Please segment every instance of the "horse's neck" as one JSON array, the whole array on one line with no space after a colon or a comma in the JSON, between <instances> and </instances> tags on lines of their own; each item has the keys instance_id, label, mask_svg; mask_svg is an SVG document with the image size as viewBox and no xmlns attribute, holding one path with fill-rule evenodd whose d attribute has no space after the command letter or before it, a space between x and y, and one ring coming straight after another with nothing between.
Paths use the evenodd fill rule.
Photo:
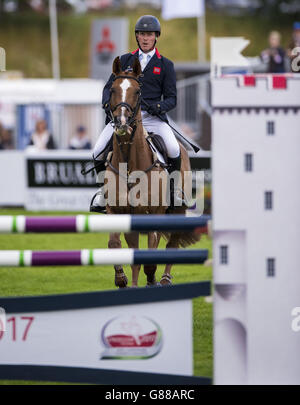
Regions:
<instances>
[{"instance_id":1,"label":"horse's neck","mask_svg":"<svg viewBox=\"0 0 300 405\"><path fill-rule=\"evenodd\" d=\"M137 125L136 130L131 147L130 156L130 160L131 170L144 170L148 168L152 163L152 153L146 140L143 126L140 120Z\"/></svg>"}]
</instances>

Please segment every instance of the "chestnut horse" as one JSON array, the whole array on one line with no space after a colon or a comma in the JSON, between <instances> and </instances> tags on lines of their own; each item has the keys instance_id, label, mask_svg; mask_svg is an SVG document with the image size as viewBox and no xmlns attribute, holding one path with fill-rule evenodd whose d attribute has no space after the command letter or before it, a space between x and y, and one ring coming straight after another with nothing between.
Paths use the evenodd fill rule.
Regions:
<instances>
[{"instance_id":1,"label":"chestnut horse","mask_svg":"<svg viewBox=\"0 0 300 405\"><path fill-rule=\"evenodd\" d=\"M165 169L153 161L153 154L146 139L141 116L141 95L139 79L141 72L140 62L136 58L131 71L122 71L120 60L118 56L113 63L114 80L111 89L110 105L111 117L114 123L113 150L111 161L107 160L106 177L106 197L109 197L109 192L114 192L116 203L110 205L108 200L106 207L107 214L147 214L152 215L165 214L168 207L165 202L166 188L163 178L169 176ZM168 233L148 232L148 248L157 249L162 234L167 240L166 248L176 248L189 245L200 239L191 232L176 232ZM128 177L137 171L147 178L146 189L137 191L137 198L144 201L136 206L132 205L129 200L129 194L132 184L128 182ZM128 281L121 264L114 265L115 273L115 285L121 288L126 287ZM184 147L180 144L182 182L183 184L183 172L191 170L188 155ZM131 232L124 235L129 248L139 249L139 232ZM147 285L157 285L155 277L156 265L144 265L144 271L147 277ZM111 232L108 244L109 249L121 248L120 233ZM167 264L160 282L162 284L171 284L171 265ZM141 265L132 265L132 286L137 287L139 274ZM151 176L155 171L162 176L155 191L151 189ZM185 214L186 206L174 207L174 214ZM127 179L121 171L119 163L127 163ZM151 196L152 190L159 199L159 204L151 204ZM115 177L115 183L109 184L108 179Z\"/></svg>"}]
</instances>

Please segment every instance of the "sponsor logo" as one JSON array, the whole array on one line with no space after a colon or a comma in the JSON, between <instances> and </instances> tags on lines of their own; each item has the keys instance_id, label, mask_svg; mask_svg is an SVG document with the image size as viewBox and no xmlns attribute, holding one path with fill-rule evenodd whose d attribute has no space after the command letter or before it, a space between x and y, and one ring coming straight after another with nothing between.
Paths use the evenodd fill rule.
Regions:
<instances>
[{"instance_id":1,"label":"sponsor logo","mask_svg":"<svg viewBox=\"0 0 300 405\"><path fill-rule=\"evenodd\" d=\"M104 326L101 333L101 340L106 349L101 354L100 359L135 360L147 359L156 356L160 351L162 347L162 332L160 326L152 320L146 317L131 315L114 318L108 321Z\"/></svg>"},{"instance_id":2,"label":"sponsor logo","mask_svg":"<svg viewBox=\"0 0 300 405\"><path fill-rule=\"evenodd\" d=\"M104 26L102 30L102 36L100 41L97 45L97 51L100 63L108 63L112 58L113 54L115 51L116 47L115 43L111 40L111 36L110 27L108 26Z\"/></svg>"},{"instance_id":3,"label":"sponsor logo","mask_svg":"<svg viewBox=\"0 0 300 405\"><path fill-rule=\"evenodd\" d=\"M81 173L83 166L89 162L87 161L81 161L70 159L59 160L57 159L27 159L27 183L29 188L56 188L75 187L85 188L96 187L96 181L94 171L91 171L88 175L84 175Z\"/></svg>"},{"instance_id":4,"label":"sponsor logo","mask_svg":"<svg viewBox=\"0 0 300 405\"><path fill-rule=\"evenodd\" d=\"M161 71L161 68L157 67L154 67L153 72L154 74L158 74L159 75Z\"/></svg>"}]
</instances>

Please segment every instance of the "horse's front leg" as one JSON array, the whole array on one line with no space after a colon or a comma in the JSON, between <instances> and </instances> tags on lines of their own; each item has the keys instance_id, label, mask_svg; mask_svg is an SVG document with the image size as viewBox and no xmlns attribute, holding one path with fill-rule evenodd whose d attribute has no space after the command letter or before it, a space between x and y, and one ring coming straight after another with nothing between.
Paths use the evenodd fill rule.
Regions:
<instances>
[{"instance_id":1,"label":"horse's front leg","mask_svg":"<svg viewBox=\"0 0 300 405\"><path fill-rule=\"evenodd\" d=\"M138 249L139 245L139 233L137 232L131 232L129 233L124 233L124 236L129 248L136 249ZM132 274L132 287L137 287L138 285L138 279L141 266L142 265L133 264L132 266L131 264Z\"/></svg>"},{"instance_id":2,"label":"horse's front leg","mask_svg":"<svg viewBox=\"0 0 300 405\"><path fill-rule=\"evenodd\" d=\"M144 273L146 274L147 278L147 286L151 286L160 284L156 282L155 273L157 268L157 264L145 264L144 267ZM148 248L151 249L157 249L160 240L161 234L157 232L149 232L148 235Z\"/></svg>"},{"instance_id":3,"label":"horse's front leg","mask_svg":"<svg viewBox=\"0 0 300 405\"><path fill-rule=\"evenodd\" d=\"M165 270L160 281L160 284L163 285L172 285L172 281L171 281L173 277L171 276L171 272L172 264L166 264L165 269ZM166 246L167 249L172 248L178 248L180 235L175 233L172 233L169 241Z\"/></svg>"},{"instance_id":4,"label":"horse's front leg","mask_svg":"<svg viewBox=\"0 0 300 405\"><path fill-rule=\"evenodd\" d=\"M128 280L124 272L122 265L114 265L115 273L115 285L120 288L124 288L128 285ZM108 247L111 249L118 248L122 248L120 237L120 233L110 233L110 239L109 237Z\"/></svg>"}]
</instances>

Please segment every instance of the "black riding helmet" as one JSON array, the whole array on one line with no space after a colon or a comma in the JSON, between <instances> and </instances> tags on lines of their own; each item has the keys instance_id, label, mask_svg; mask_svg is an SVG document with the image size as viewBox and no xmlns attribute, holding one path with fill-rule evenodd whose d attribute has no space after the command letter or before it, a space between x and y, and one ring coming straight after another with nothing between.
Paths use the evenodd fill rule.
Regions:
<instances>
[{"instance_id":1,"label":"black riding helmet","mask_svg":"<svg viewBox=\"0 0 300 405\"><path fill-rule=\"evenodd\" d=\"M156 32L157 36L160 36L161 32L161 28L159 20L154 16L150 15L145 15L141 17L140 17L136 23L135 28L135 33L142 31L143 32Z\"/></svg>"}]
</instances>

